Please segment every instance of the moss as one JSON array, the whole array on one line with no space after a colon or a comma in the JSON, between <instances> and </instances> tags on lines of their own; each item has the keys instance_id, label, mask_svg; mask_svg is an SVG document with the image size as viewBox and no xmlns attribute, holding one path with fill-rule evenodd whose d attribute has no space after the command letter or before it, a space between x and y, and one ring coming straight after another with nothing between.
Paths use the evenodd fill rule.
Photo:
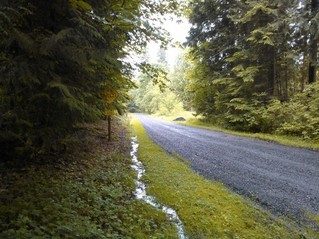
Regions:
<instances>
[{"instance_id":1,"label":"moss","mask_svg":"<svg viewBox=\"0 0 319 239\"><path fill-rule=\"evenodd\" d=\"M163 203L175 209L183 222L187 233L192 238L287 238L291 239L296 238L301 238L301 232L296 229L288 228L285 222L278 219L274 219L267 212L257 209L245 200L229 191L223 184L207 180L195 173L184 163L180 159L168 154L162 149L151 141L145 132L141 124L134 118L132 122L135 132L138 137L139 147L138 156L145 166L146 170L146 175L143 180L147 181L148 189L148 193L155 196Z\"/></svg>"}]
</instances>

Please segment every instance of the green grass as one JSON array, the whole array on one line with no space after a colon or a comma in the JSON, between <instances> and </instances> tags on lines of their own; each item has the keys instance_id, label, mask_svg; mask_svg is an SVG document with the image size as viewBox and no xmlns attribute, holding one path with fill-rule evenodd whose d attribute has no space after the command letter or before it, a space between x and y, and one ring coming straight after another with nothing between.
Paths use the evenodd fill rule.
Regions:
<instances>
[{"instance_id":1,"label":"green grass","mask_svg":"<svg viewBox=\"0 0 319 239\"><path fill-rule=\"evenodd\" d=\"M131 169L130 148L130 140L122 134L123 126L116 126L114 121L115 132L112 143L107 142L107 126L104 121L94 125L86 125L73 136L73 145L68 145L68 154L49 156L50 160L46 159L38 164L33 164L22 170L13 170L2 165L0 173L0 238L6 239L29 238L36 239L53 238L104 239L102 238L121 239L177 238L176 229L163 213L140 201L135 199L132 193L135 189L136 173Z\"/></svg>"},{"instance_id":2,"label":"green grass","mask_svg":"<svg viewBox=\"0 0 319 239\"><path fill-rule=\"evenodd\" d=\"M226 129L208 122L205 122L202 117L199 116L195 117L192 112L186 111L182 111L176 114L168 116L161 116L153 115L156 117L163 120L173 122L174 119L178 117L183 117L187 120L183 122L176 122L183 125L184 125L202 128L217 131L223 132L239 136L256 138L259 139L278 143L289 146L306 148L310 149L319 150L319 143L312 140L304 140L297 137L292 136L278 135L272 134L256 133L242 132L231 130Z\"/></svg>"},{"instance_id":3,"label":"green grass","mask_svg":"<svg viewBox=\"0 0 319 239\"><path fill-rule=\"evenodd\" d=\"M154 116L157 118L168 121L172 121L177 118L179 117L183 117L184 118L188 121L194 119L200 118L199 116L197 117L193 116L194 112L188 111L178 111L180 112L176 112L170 115L163 115L155 114Z\"/></svg>"},{"instance_id":4,"label":"green grass","mask_svg":"<svg viewBox=\"0 0 319 239\"><path fill-rule=\"evenodd\" d=\"M135 117L132 121L134 130L138 138L139 147L138 156L145 166L146 170L146 174L143 180L148 184L148 194L153 195L161 202L175 209L183 222L187 233L190 238L198 239L229 238L275 238L286 239L302 238L302 233L290 225L279 219L275 219L266 212L256 208L239 196L229 191L223 184L207 180L192 171L186 163L179 157L172 155L168 155L165 151L150 140L141 124ZM319 236L310 232L303 232L306 238L319 238Z\"/></svg>"}]
</instances>

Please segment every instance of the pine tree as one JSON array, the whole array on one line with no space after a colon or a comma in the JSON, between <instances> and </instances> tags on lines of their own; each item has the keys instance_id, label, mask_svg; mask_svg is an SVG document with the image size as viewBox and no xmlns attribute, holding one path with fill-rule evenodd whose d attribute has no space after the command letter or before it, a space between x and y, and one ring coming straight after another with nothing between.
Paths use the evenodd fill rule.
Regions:
<instances>
[{"instance_id":1,"label":"pine tree","mask_svg":"<svg viewBox=\"0 0 319 239\"><path fill-rule=\"evenodd\" d=\"M317 66L318 58L317 60L318 44L318 38L319 40L318 34L319 26L318 28L319 20L319 1L317 0L311 0L311 4L310 17L311 17L310 21L310 25L309 54L310 61L309 64L309 78L308 82L311 83L315 82L317 77Z\"/></svg>"}]
</instances>

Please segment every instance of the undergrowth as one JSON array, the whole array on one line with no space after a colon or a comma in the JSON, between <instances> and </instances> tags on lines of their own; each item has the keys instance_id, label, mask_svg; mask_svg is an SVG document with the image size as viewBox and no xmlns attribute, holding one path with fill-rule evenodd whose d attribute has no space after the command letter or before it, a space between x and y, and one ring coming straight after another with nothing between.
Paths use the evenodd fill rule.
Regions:
<instances>
[{"instance_id":1,"label":"undergrowth","mask_svg":"<svg viewBox=\"0 0 319 239\"><path fill-rule=\"evenodd\" d=\"M100 238L122 238L176 238L176 230L163 213L142 202L135 199L133 193L136 186L134 182L136 175L130 166L131 162L129 154L130 146L126 132L122 131L123 126L116 125L114 139L111 143L107 142L107 126L105 122L82 126L73 136L72 145L68 145L68 152L62 155L52 155L22 169L13 170L2 165L0 177L0 238L8 239L27 238L85 238L89 239Z\"/></svg>"},{"instance_id":2,"label":"undergrowth","mask_svg":"<svg viewBox=\"0 0 319 239\"><path fill-rule=\"evenodd\" d=\"M209 181L195 173L180 158L173 155L169 155L161 148L152 142L141 125L135 117L132 121L133 127L138 138L139 147L138 156L145 166L146 172L144 179L148 186L148 194L153 195L160 201L176 210L184 224L186 232L190 238L206 239L219 238L278 238L282 239L307 238L319 238L319 235L312 233L314 232L299 231L293 226L280 219L274 219L271 215L266 212L256 208L246 201L237 195L233 194L220 183Z\"/></svg>"},{"instance_id":3,"label":"undergrowth","mask_svg":"<svg viewBox=\"0 0 319 239\"><path fill-rule=\"evenodd\" d=\"M178 114L169 116L160 116L154 115L158 118L168 121L172 122L175 118L180 117L184 117L186 121L178 122L180 124L190 126L219 131L235 135L246 137L250 137L268 141L272 142L276 142L281 144L295 147L299 147L317 150L319 150L319 142L315 140L311 139L307 139L295 136L289 135L277 134L255 133L238 131L227 129L221 126L211 123L207 120L198 116L196 117L190 112L186 111L182 111Z\"/></svg>"},{"instance_id":4,"label":"undergrowth","mask_svg":"<svg viewBox=\"0 0 319 239\"><path fill-rule=\"evenodd\" d=\"M250 137L268 141L270 142L274 142L289 146L306 148L310 149L319 150L319 144L318 142L313 140L301 139L300 137L285 135L272 134L260 133L255 133L243 132L231 130L226 129L204 121L200 119L191 119L187 122L183 122L180 124L208 129L219 131L245 137Z\"/></svg>"}]
</instances>

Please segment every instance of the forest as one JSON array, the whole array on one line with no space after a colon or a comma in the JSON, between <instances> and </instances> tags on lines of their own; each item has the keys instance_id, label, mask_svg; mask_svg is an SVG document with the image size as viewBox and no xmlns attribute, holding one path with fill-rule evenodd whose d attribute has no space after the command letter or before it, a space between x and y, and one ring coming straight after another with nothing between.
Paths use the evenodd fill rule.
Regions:
<instances>
[{"instance_id":1,"label":"forest","mask_svg":"<svg viewBox=\"0 0 319 239\"><path fill-rule=\"evenodd\" d=\"M180 57L173 70L169 70L163 97L159 86L153 84L151 74L140 74L137 78L140 88L132 92L136 105L143 111L150 113L168 114L179 101L185 109L195 111L195 115L202 115L205 120L222 127L239 131L268 133L272 134L296 136L300 138L318 141L319 137L318 98L317 68L318 32L318 1L217 1L190 1L184 12L191 25L188 37L185 43L185 54ZM163 53L159 52L158 66L165 70L165 61L163 61Z\"/></svg>"},{"instance_id":2,"label":"forest","mask_svg":"<svg viewBox=\"0 0 319 239\"><path fill-rule=\"evenodd\" d=\"M0 94L1 100L0 137L1 159L19 158L23 159L35 157L43 152L62 150L68 134L75 125L108 117L117 113L123 114L128 107L137 106L139 111L154 113L160 110L167 114L177 107L192 111L213 123L224 127L242 131L292 135L306 139L319 140L319 130L317 68L318 28L318 1L199 1L179 2L167 1L161 3L137 1L83 1L79 0L42 2L41 1L2 1L1 12L1 71ZM173 69L169 69L165 56L165 45L170 43L166 31L160 28L158 16L173 13L185 15L191 24L188 38L184 43L184 51ZM146 56L139 62L128 61L126 57L131 53L142 54L149 41L161 42L163 48L158 54L158 64L150 64ZM133 72L139 69L137 80L133 80Z\"/></svg>"},{"instance_id":3,"label":"forest","mask_svg":"<svg viewBox=\"0 0 319 239\"><path fill-rule=\"evenodd\" d=\"M136 177L131 167L130 152L130 135L136 133L141 139L141 157L150 158L146 163L147 170L152 171L145 181L153 185L153 192L186 213L186 232L194 238L308 238L303 235L318 235L319 215L309 215L313 228L304 230L287 224L256 208L218 183L204 179L189 169L185 159L165 153L148 138L139 123L130 124L127 115L128 111L167 116L187 110L204 122L235 131L287 136L315 143L319 143L319 96L318 61L319 19L319 0L139 0L0 0L0 238L177 238L176 229L165 215L133 197ZM187 20L191 26L185 42L175 43L164 26L163 21L179 21ZM168 61L167 48L178 45L183 51L172 66ZM156 63L151 61L147 48L151 41L160 44ZM165 165L154 159L154 155L166 161ZM174 170L175 180L171 179L170 170ZM189 188L196 190L197 194L189 193ZM176 190L177 185L184 186L183 190ZM166 166L164 171L156 169ZM210 214L214 211L214 221Z\"/></svg>"},{"instance_id":4,"label":"forest","mask_svg":"<svg viewBox=\"0 0 319 239\"><path fill-rule=\"evenodd\" d=\"M17 1L1 1L0 16L0 59L1 63L0 74L0 97L1 101L0 110L0 158L5 161L13 159L22 161L38 157L41 153L59 151L63 150L67 136L79 124L105 118L116 113L122 114L125 110L128 99L128 91L134 87L131 77L133 67L145 68L147 64L136 64L128 62L125 58L130 52L141 52L149 40L165 41L165 32L155 26L154 13L159 15L173 11L177 7L175 1L162 1L161 3L154 1L104 1L94 0L90 1L74 0L67 1L61 0L41 1L35 0L29 1L19 0Z\"/></svg>"}]
</instances>

